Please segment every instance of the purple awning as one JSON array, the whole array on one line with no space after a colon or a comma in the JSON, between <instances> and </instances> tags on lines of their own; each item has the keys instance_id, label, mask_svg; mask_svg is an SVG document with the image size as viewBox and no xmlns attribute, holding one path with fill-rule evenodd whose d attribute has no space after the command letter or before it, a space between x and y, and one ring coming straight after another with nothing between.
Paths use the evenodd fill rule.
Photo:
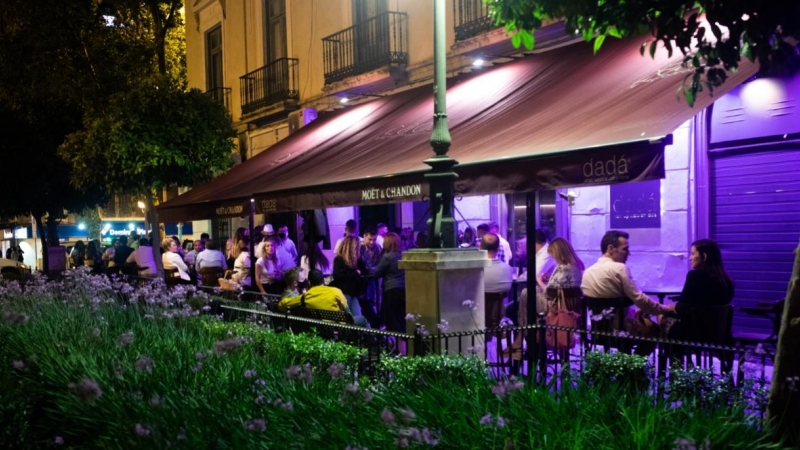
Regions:
<instances>
[{"instance_id":1,"label":"purple awning","mask_svg":"<svg viewBox=\"0 0 800 450\"><path fill-rule=\"evenodd\" d=\"M663 138L714 100L702 94L693 108L688 107L678 91L690 69L682 68L679 54L670 59L660 51L655 60L639 55L640 40L611 40L594 56L591 44L581 43L530 56L494 68L473 72L450 80L447 95L448 118L453 143L449 154L458 161L456 191L465 196L663 178ZM422 86L326 115L216 179L158 207L160 221L171 221L247 215L251 198L255 198L257 212L300 210L325 207L418 200L428 192L423 175L429 168L421 161L433 155L429 142L432 125L433 99L431 86ZM746 62L717 95L741 83L755 72L755 66Z\"/></svg>"}]
</instances>

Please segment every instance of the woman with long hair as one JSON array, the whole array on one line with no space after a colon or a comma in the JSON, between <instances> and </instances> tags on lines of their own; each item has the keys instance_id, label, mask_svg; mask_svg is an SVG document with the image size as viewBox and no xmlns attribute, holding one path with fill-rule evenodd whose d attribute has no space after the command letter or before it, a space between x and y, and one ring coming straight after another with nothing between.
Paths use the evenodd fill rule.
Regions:
<instances>
[{"instance_id":1,"label":"woman with long hair","mask_svg":"<svg viewBox=\"0 0 800 450\"><path fill-rule=\"evenodd\" d=\"M234 265L234 272L231 279L240 285L247 287L251 284L250 264L249 241L246 236L235 243L233 254L235 258Z\"/></svg>"},{"instance_id":2,"label":"woman with long hair","mask_svg":"<svg viewBox=\"0 0 800 450\"><path fill-rule=\"evenodd\" d=\"M236 257L236 242L233 238L229 238L226 242L225 257L228 270L233 270Z\"/></svg>"},{"instance_id":3,"label":"woman with long hair","mask_svg":"<svg viewBox=\"0 0 800 450\"><path fill-rule=\"evenodd\" d=\"M383 297L381 311L382 319L387 331L406 333L406 328L405 318L406 312L405 279L404 270L398 268L398 262L402 258L401 249L401 239L396 233L390 232L384 238L384 244L382 256L376 267L374 277L383 279Z\"/></svg>"},{"instance_id":4,"label":"woman with long hair","mask_svg":"<svg viewBox=\"0 0 800 450\"><path fill-rule=\"evenodd\" d=\"M301 284L306 282L310 268L309 256L313 253L313 258L315 262L316 270L318 270L324 274L331 274L331 263L318 244L310 244L307 242L303 242L304 253L300 261L299 281Z\"/></svg>"},{"instance_id":5,"label":"woman with long hair","mask_svg":"<svg viewBox=\"0 0 800 450\"><path fill-rule=\"evenodd\" d=\"M684 286L675 309L678 320L676 324L674 317L665 316L662 320L662 330L669 338L676 339L686 338L679 323L691 313L692 307L701 306L721 306L730 304L734 295L734 286L733 282L724 269L721 252L717 243L710 239L701 239L692 243L690 257L691 269L687 274Z\"/></svg>"},{"instance_id":6,"label":"woman with long hair","mask_svg":"<svg viewBox=\"0 0 800 450\"><path fill-rule=\"evenodd\" d=\"M338 248L333 264L333 275L335 286L345 294L353 316L362 316L361 307L358 299L361 294L364 287L363 274L367 273L366 267L363 261L360 257L360 242L357 236L345 236Z\"/></svg>"},{"instance_id":7,"label":"woman with long hair","mask_svg":"<svg viewBox=\"0 0 800 450\"><path fill-rule=\"evenodd\" d=\"M580 287L582 279L582 274L585 267L569 242L562 238L556 238L549 244L547 252L553 259L557 265L545 284L543 275L538 276L536 281L548 300L553 301L563 298L565 308L570 311L578 312L582 293Z\"/></svg>"},{"instance_id":8,"label":"woman with long hair","mask_svg":"<svg viewBox=\"0 0 800 450\"><path fill-rule=\"evenodd\" d=\"M277 254L277 249L278 245L277 239L270 238L262 243L262 256L257 259L255 277L257 287L262 294L272 294L279 295L283 292L282 274L280 270Z\"/></svg>"}]
</instances>

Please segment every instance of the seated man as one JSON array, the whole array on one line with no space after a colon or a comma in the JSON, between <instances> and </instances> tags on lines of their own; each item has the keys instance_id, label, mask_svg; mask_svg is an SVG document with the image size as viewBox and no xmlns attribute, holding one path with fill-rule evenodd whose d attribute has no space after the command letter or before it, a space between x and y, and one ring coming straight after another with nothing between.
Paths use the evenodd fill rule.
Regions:
<instances>
[{"instance_id":1,"label":"seated man","mask_svg":"<svg viewBox=\"0 0 800 450\"><path fill-rule=\"evenodd\" d=\"M487 255L491 262L489 266L484 268L485 316L485 327L489 329L498 327L501 319L504 303L513 282L513 268L496 258L500 245L500 241L497 235L493 233L487 233L481 238L480 249L487 251Z\"/></svg>"},{"instance_id":2,"label":"seated man","mask_svg":"<svg viewBox=\"0 0 800 450\"><path fill-rule=\"evenodd\" d=\"M129 264L135 264L139 276L146 277L155 277L157 274L157 269L153 254L153 250L147 238L141 238L138 242L138 247L130 253L125 262Z\"/></svg>"},{"instance_id":3,"label":"seated man","mask_svg":"<svg viewBox=\"0 0 800 450\"><path fill-rule=\"evenodd\" d=\"M665 306L651 299L640 290L633 281L630 271L625 264L630 253L628 240L629 234L621 231L611 230L606 233L602 239L601 244L602 257L593 265L585 270L581 285L582 291L585 297L604 299L621 298L628 298L639 310L643 316L668 313L674 310L674 305ZM620 311L613 311L614 316L625 318L629 316L629 307L625 307ZM631 327L633 321L626 321L627 332L641 334L640 330Z\"/></svg>"},{"instance_id":4,"label":"seated man","mask_svg":"<svg viewBox=\"0 0 800 450\"><path fill-rule=\"evenodd\" d=\"M308 276L308 280L310 287L305 294L288 297L284 297L278 304L278 309L283 312L289 309L301 306L301 298L304 298L306 308L330 311L346 311L350 312L345 295L337 288L324 285L324 275L318 270L311 270ZM353 317L355 326L367 327L367 320L361 315Z\"/></svg>"},{"instance_id":5,"label":"seated man","mask_svg":"<svg viewBox=\"0 0 800 450\"><path fill-rule=\"evenodd\" d=\"M215 241L209 239L205 241L205 248L196 255L195 262L196 270L200 271L202 269L208 267L213 267L223 269L228 268L224 254L218 250L218 247Z\"/></svg>"}]
</instances>

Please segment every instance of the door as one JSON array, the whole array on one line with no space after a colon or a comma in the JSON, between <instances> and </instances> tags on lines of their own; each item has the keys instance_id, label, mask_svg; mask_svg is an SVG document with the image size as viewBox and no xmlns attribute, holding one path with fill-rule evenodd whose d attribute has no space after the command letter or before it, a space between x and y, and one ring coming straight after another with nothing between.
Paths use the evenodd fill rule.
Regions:
<instances>
[{"instance_id":1,"label":"door","mask_svg":"<svg viewBox=\"0 0 800 450\"><path fill-rule=\"evenodd\" d=\"M389 21L387 1L383 0L353 0L353 22L355 26L354 35L355 64L359 72L375 69L389 63Z\"/></svg>"},{"instance_id":2,"label":"door","mask_svg":"<svg viewBox=\"0 0 800 450\"><path fill-rule=\"evenodd\" d=\"M286 19L286 5L285 0L265 0L265 61L267 65L281 58L287 58Z\"/></svg>"}]
</instances>

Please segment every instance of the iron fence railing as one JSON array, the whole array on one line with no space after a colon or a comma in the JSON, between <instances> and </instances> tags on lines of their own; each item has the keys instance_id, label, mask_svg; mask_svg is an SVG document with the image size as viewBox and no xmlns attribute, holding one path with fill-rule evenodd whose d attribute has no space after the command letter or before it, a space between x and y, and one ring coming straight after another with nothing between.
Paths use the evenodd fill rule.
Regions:
<instances>
[{"instance_id":1,"label":"iron fence railing","mask_svg":"<svg viewBox=\"0 0 800 450\"><path fill-rule=\"evenodd\" d=\"M299 101L299 92L298 69L299 60L295 58L280 58L260 68L246 74L240 78L240 90L242 114L246 115L287 100Z\"/></svg>"},{"instance_id":2,"label":"iron fence railing","mask_svg":"<svg viewBox=\"0 0 800 450\"><path fill-rule=\"evenodd\" d=\"M455 40L456 42L465 40L487 32L497 27L494 22L494 20L490 15L489 6L482 0L453 0Z\"/></svg>"},{"instance_id":3,"label":"iron fence railing","mask_svg":"<svg viewBox=\"0 0 800 450\"><path fill-rule=\"evenodd\" d=\"M229 113L231 112L230 107L230 102L231 88L225 87L216 87L205 92L208 96L218 103L224 106Z\"/></svg>"},{"instance_id":4,"label":"iron fence railing","mask_svg":"<svg viewBox=\"0 0 800 450\"><path fill-rule=\"evenodd\" d=\"M329 84L356 75L391 65L404 65L408 63L408 31L407 14L399 12L386 12L329 36L323 39L323 55L325 83Z\"/></svg>"}]
</instances>

